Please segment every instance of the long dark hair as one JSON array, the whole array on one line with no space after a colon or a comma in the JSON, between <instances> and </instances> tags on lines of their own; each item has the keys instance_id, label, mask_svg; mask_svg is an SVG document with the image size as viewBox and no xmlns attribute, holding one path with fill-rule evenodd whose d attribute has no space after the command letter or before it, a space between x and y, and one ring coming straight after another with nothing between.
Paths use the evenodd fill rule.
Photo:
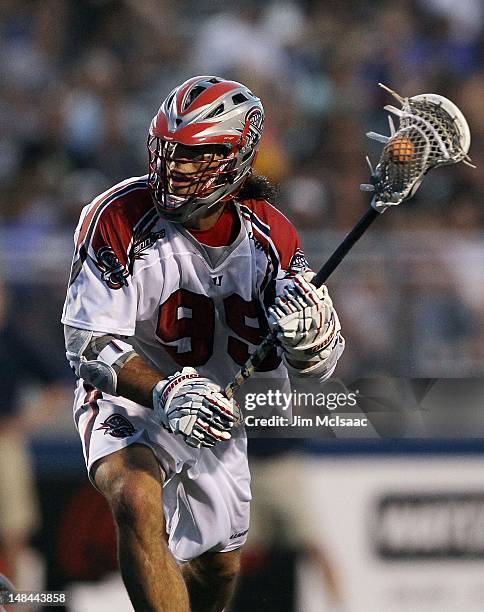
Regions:
<instances>
[{"instance_id":1,"label":"long dark hair","mask_svg":"<svg viewBox=\"0 0 484 612\"><path fill-rule=\"evenodd\" d=\"M261 199L269 201L272 204L277 204L279 189L270 182L265 176L251 174L246 180L237 195L237 199L243 200L244 199Z\"/></svg>"}]
</instances>

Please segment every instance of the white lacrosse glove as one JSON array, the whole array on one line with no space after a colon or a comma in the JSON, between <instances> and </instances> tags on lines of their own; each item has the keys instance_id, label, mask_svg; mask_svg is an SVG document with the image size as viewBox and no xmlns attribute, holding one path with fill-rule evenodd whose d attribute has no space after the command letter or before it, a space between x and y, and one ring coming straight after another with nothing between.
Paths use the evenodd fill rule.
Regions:
<instances>
[{"instance_id":1,"label":"white lacrosse glove","mask_svg":"<svg viewBox=\"0 0 484 612\"><path fill-rule=\"evenodd\" d=\"M276 335L283 349L283 359L286 366L291 372L297 375L323 375L333 370L344 347L344 342L340 334L340 325L325 285L317 288L309 282L316 274L311 271L307 271L296 276L293 280L293 284L287 286L281 296L277 298L274 305L269 308L269 323L272 330ZM304 369L295 368L290 362L306 363L311 361L311 365Z\"/></svg>"},{"instance_id":2,"label":"white lacrosse glove","mask_svg":"<svg viewBox=\"0 0 484 612\"><path fill-rule=\"evenodd\" d=\"M231 435L230 431L237 420L238 408L235 400L229 400L222 392L221 387L209 379L200 376L194 368L184 366L182 370L157 383L153 390L153 406L156 420L174 434L181 434L188 445L197 448L202 447L213 447L216 442L230 439Z\"/></svg>"}]
</instances>

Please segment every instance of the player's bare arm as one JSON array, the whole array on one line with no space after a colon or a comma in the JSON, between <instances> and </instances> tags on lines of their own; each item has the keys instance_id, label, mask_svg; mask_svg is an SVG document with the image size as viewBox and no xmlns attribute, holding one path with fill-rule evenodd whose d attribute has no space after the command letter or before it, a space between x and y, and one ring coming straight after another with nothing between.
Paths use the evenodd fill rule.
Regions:
<instances>
[{"instance_id":1,"label":"player's bare arm","mask_svg":"<svg viewBox=\"0 0 484 612\"><path fill-rule=\"evenodd\" d=\"M124 365L120 371L118 377L118 384L117 388L119 395L127 398L144 406L152 407L152 396L153 390L160 380L164 379L165 375L157 371L146 363L140 356L136 355Z\"/></svg>"}]
</instances>

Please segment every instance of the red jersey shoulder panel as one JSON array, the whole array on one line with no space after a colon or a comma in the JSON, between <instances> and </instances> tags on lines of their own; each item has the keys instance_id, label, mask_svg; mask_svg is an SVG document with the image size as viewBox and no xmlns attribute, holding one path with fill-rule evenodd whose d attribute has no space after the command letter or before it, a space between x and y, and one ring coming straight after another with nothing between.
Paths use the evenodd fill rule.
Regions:
<instances>
[{"instance_id":1,"label":"red jersey shoulder panel","mask_svg":"<svg viewBox=\"0 0 484 612\"><path fill-rule=\"evenodd\" d=\"M137 256L136 251L144 236L149 234L159 218L147 188L147 176L130 178L116 185L93 200L88 209L80 225L74 258L72 264L69 284L73 283L79 275L86 259L90 256L102 273L102 278L112 288L117 289L127 284L127 278L132 270L132 265Z\"/></svg>"},{"instance_id":2,"label":"red jersey shoulder panel","mask_svg":"<svg viewBox=\"0 0 484 612\"><path fill-rule=\"evenodd\" d=\"M92 249L97 255L101 248L110 247L123 266L127 264L129 251L133 241L142 235L158 219L150 196L146 189L139 189L117 198L106 207L100 216L92 238Z\"/></svg>"},{"instance_id":3,"label":"red jersey shoulder panel","mask_svg":"<svg viewBox=\"0 0 484 612\"><path fill-rule=\"evenodd\" d=\"M86 251L91 248L95 255L103 248L110 248L123 265L127 263L129 247L133 239L153 224L156 217L156 212L147 187L146 177L136 177L122 182L97 197L93 202L81 225L77 245L79 250L83 245Z\"/></svg>"},{"instance_id":4,"label":"red jersey shoulder panel","mask_svg":"<svg viewBox=\"0 0 484 612\"><path fill-rule=\"evenodd\" d=\"M266 200L246 199L240 201L241 209L243 213L245 207L252 213L251 217L254 224L261 231L271 240L277 252L282 269L287 270L295 253L300 249L300 240L297 232L295 228L285 215Z\"/></svg>"}]
</instances>

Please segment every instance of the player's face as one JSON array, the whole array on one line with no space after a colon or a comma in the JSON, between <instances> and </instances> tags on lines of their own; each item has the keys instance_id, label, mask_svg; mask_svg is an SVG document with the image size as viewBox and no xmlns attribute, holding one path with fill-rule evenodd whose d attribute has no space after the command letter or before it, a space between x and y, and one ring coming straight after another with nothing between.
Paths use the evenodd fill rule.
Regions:
<instances>
[{"instance_id":1,"label":"player's face","mask_svg":"<svg viewBox=\"0 0 484 612\"><path fill-rule=\"evenodd\" d=\"M190 196L195 194L199 188L209 180L211 174L215 175L216 170L220 167L219 161L224 159L225 155L220 146L187 146L180 144L174 144L171 153L167 162L167 182L168 190L170 194L182 197ZM204 196L210 193L216 188L217 182L215 179L213 188L210 188L204 191Z\"/></svg>"}]
</instances>

